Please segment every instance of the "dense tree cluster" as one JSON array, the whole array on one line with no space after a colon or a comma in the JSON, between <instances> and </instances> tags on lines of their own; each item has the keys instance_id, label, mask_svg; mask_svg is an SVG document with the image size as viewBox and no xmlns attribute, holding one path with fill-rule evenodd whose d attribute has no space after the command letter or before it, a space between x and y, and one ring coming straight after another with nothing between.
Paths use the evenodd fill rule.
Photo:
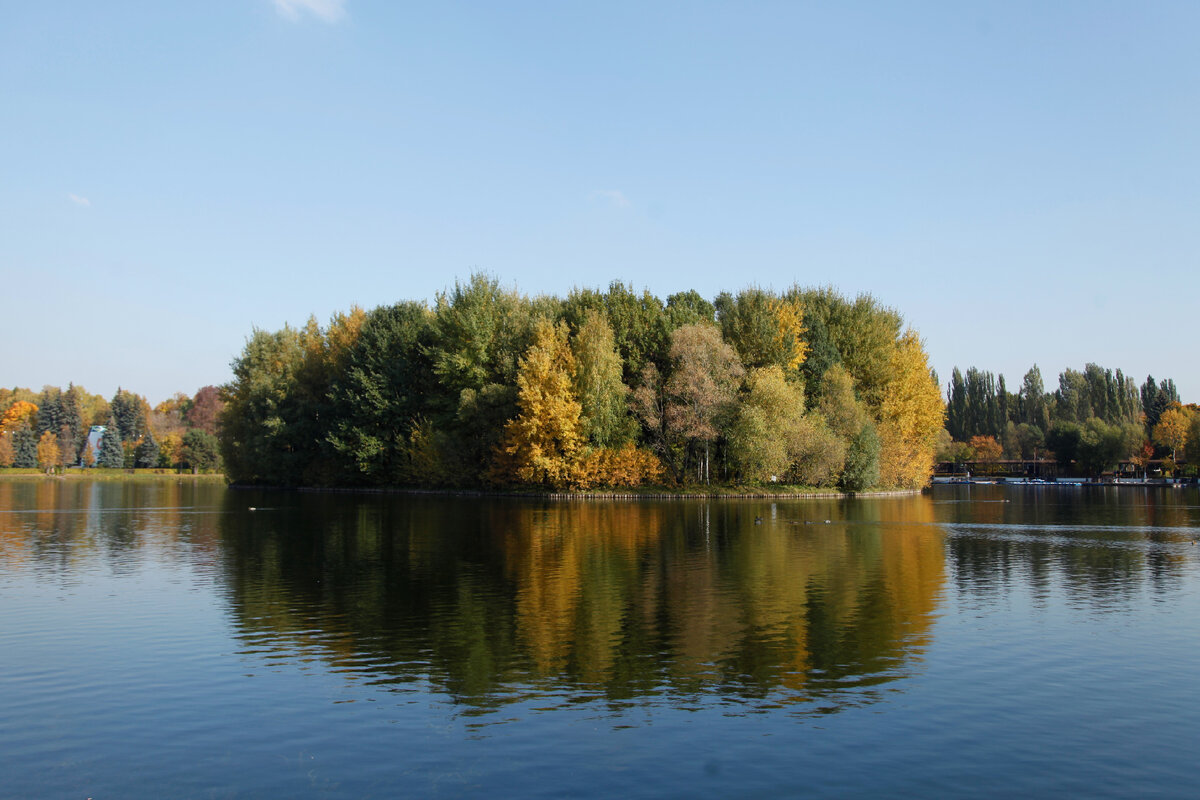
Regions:
<instances>
[{"instance_id":1,"label":"dense tree cluster","mask_svg":"<svg viewBox=\"0 0 1200 800\"><path fill-rule=\"evenodd\" d=\"M1169 457L1165 465L1169 471L1190 441L1194 451L1200 443L1200 415L1194 406L1182 406L1173 380L1156 381L1149 375L1141 386L1123 372L1088 363L1082 372L1068 369L1059 375L1057 390L1047 392L1039 368L1032 366L1016 393L1008 392L1004 377L971 367L965 375L956 367L946 390L947 411L946 428L939 443L938 458L945 461L993 461L1001 459L1053 459L1089 474L1099 474L1123 462L1145 465L1151 459ZM1188 453L1190 460L1199 460L1200 453Z\"/></svg>"},{"instance_id":2,"label":"dense tree cluster","mask_svg":"<svg viewBox=\"0 0 1200 800\"><path fill-rule=\"evenodd\" d=\"M526 296L482 274L439 294L433 306L411 301L336 315L325 328L310 320L306 327L253 332L232 367L234 378L224 391L221 443L226 472L236 482L281 485L523 486L584 488L660 484L784 482L861 489L873 486L921 486L928 478L945 408L921 342L896 313L865 295L849 301L831 289L792 289L781 294L755 288L707 301L692 290L671 295L664 301L615 281L607 290L577 289L564 298Z\"/></svg>"},{"instance_id":3,"label":"dense tree cluster","mask_svg":"<svg viewBox=\"0 0 1200 800\"><path fill-rule=\"evenodd\" d=\"M205 386L192 399L181 393L151 409L144 397L120 388L110 400L72 385L65 390L47 385L39 394L25 388L0 389L0 466L50 469L73 465L119 468L190 468L207 470L218 469L217 421L224 404L217 387ZM104 426L104 434L95 448L88 440L92 426Z\"/></svg>"}]
</instances>

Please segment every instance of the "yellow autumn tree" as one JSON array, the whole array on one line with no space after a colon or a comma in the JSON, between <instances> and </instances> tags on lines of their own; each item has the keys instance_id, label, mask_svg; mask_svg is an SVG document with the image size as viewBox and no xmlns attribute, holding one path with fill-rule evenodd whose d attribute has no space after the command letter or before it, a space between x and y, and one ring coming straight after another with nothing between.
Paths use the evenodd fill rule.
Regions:
<instances>
[{"instance_id":1,"label":"yellow autumn tree","mask_svg":"<svg viewBox=\"0 0 1200 800\"><path fill-rule=\"evenodd\" d=\"M22 424L29 423L32 427L38 411L38 406L28 401L16 401L4 414L0 421L0 430L9 431L14 431L22 426Z\"/></svg>"},{"instance_id":2,"label":"yellow autumn tree","mask_svg":"<svg viewBox=\"0 0 1200 800\"><path fill-rule=\"evenodd\" d=\"M182 459L182 434L177 432L171 432L162 436L159 440L160 461L173 468L180 466Z\"/></svg>"},{"instance_id":3,"label":"yellow autumn tree","mask_svg":"<svg viewBox=\"0 0 1200 800\"><path fill-rule=\"evenodd\" d=\"M48 472L58 465L60 460L60 449L57 436L49 431L45 431L41 436L37 446L37 455L39 466Z\"/></svg>"},{"instance_id":4,"label":"yellow autumn tree","mask_svg":"<svg viewBox=\"0 0 1200 800\"><path fill-rule=\"evenodd\" d=\"M803 308L798 299L778 298L772 297L768 304L770 309L776 320L775 344L784 355L782 367L786 370L796 370L803 364L807 356L809 346L805 339L806 330L804 325Z\"/></svg>"},{"instance_id":5,"label":"yellow autumn tree","mask_svg":"<svg viewBox=\"0 0 1200 800\"><path fill-rule=\"evenodd\" d=\"M559 489L569 484L583 440L580 420L582 408L573 388L575 360L568 342L568 329L565 323L554 324L542 319L536 326L533 342L520 361L517 379L518 395L518 415L507 423L489 474L493 481L502 483L540 484Z\"/></svg>"},{"instance_id":6,"label":"yellow autumn tree","mask_svg":"<svg viewBox=\"0 0 1200 800\"><path fill-rule=\"evenodd\" d=\"M881 486L919 488L927 483L931 474L938 431L943 428L945 409L939 388L932 375L922 343L916 333L910 329L899 338L889 360L889 379L879 408L878 433L881 445L879 462Z\"/></svg>"},{"instance_id":7,"label":"yellow autumn tree","mask_svg":"<svg viewBox=\"0 0 1200 800\"><path fill-rule=\"evenodd\" d=\"M1161 414L1159 421L1154 427L1152 433L1153 440L1164 447L1170 448L1172 452L1171 459L1175 460L1178 451L1183 449L1187 443L1190 420L1186 412L1176 405L1168 409Z\"/></svg>"}]
</instances>

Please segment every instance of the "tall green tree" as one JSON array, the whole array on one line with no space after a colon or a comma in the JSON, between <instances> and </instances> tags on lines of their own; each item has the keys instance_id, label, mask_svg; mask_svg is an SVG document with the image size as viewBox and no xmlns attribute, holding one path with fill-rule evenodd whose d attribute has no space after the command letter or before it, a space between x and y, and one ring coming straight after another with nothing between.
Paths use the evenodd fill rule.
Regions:
<instances>
[{"instance_id":1,"label":"tall green tree","mask_svg":"<svg viewBox=\"0 0 1200 800\"><path fill-rule=\"evenodd\" d=\"M879 461L881 444L873 423L869 422L849 441L844 469L842 473L841 486L845 491L854 492L862 491L876 485L880 480Z\"/></svg>"},{"instance_id":2,"label":"tall green tree","mask_svg":"<svg viewBox=\"0 0 1200 800\"><path fill-rule=\"evenodd\" d=\"M137 468L153 468L158 466L159 454L159 446L151 431L147 430L145 434L135 450L134 465Z\"/></svg>"},{"instance_id":3,"label":"tall green tree","mask_svg":"<svg viewBox=\"0 0 1200 800\"><path fill-rule=\"evenodd\" d=\"M841 358L831 338L823 320L820 316L806 314L804 321L806 329L805 337L808 347L807 356L800 369L805 383L805 396L811 402L820 396L821 381L829 369L841 363Z\"/></svg>"},{"instance_id":4,"label":"tall green tree","mask_svg":"<svg viewBox=\"0 0 1200 800\"><path fill-rule=\"evenodd\" d=\"M796 455L793 445L804 423L804 398L798 384L788 382L779 365L751 369L746 380L746 393L736 408L729 434L729 458L736 473L747 482L766 482L773 478L781 478L789 472Z\"/></svg>"},{"instance_id":5,"label":"tall green tree","mask_svg":"<svg viewBox=\"0 0 1200 800\"><path fill-rule=\"evenodd\" d=\"M12 434L14 455L13 466L17 468L30 469L37 468L38 464L37 451L37 437L32 427L28 424L21 424Z\"/></svg>"},{"instance_id":6,"label":"tall green tree","mask_svg":"<svg viewBox=\"0 0 1200 800\"><path fill-rule=\"evenodd\" d=\"M803 309L800 299L782 298L760 289L747 289L734 296L726 292L718 296L715 305L723 339L733 347L744 365L749 368L779 366L787 375L798 377L798 372L806 357L808 346L804 338Z\"/></svg>"},{"instance_id":7,"label":"tall green tree","mask_svg":"<svg viewBox=\"0 0 1200 800\"><path fill-rule=\"evenodd\" d=\"M183 435L182 454L183 464L194 471L208 471L218 469L220 462L219 444L217 438L202 429L194 428L189 430Z\"/></svg>"},{"instance_id":8,"label":"tall green tree","mask_svg":"<svg viewBox=\"0 0 1200 800\"><path fill-rule=\"evenodd\" d=\"M947 420L946 427L954 441L966 442L972 434L968 433L967 393L965 380L959 368L955 366L952 372L951 381L947 390Z\"/></svg>"},{"instance_id":9,"label":"tall green tree","mask_svg":"<svg viewBox=\"0 0 1200 800\"><path fill-rule=\"evenodd\" d=\"M436 381L427 353L431 340L432 315L423 303L403 302L377 308L367 314L356 342L347 355L344 369L333 378L330 393L332 407L328 439L339 456L343 479L351 483L383 484L400 480L405 467L406 443L417 419L429 412Z\"/></svg>"},{"instance_id":10,"label":"tall green tree","mask_svg":"<svg viewBox=\"0 0 1200 800\"><path fill-rule=\"evenodd\" d=\"M66 457L71 462L77 460L87 436L89 428L83 417L80 396L80 391L72 382L61 396L61 424L66 427L68 434L62 445L69 451Z\"/></svg>"},{"instance_id":11,"label":"tall green tree","mask_svg":"<svg viewBox=\"0 0 1200 800\"><path fill-rule=\"evenodd\" d=\"M1082 427L1077 456L1078 464L1090 474L1097 475L1116 466L1120 461L1130 458L1143 441L1143 431L1140 425L1134 423L1112 424L1106 422L1098 417L1093 416L1088 419Z\"/></svg>"},{"instance_id":12,"label":"tall green tree","mask_svg":"<svg viewBox=\"0 0 1200 800\"><path fill-rule=\"evenodd\" d=\"M623 363L623 382L630 386L639 385L645 365L652 362L661 372L668 364L668 338L676 323L690 315L684 308L697 298L686 299L680 298L675 312L670 314L659 299L645 289L639 296L630 286L615 280L604 293L594 289L574 289L563 304L563 317L574 330L578 330L589 310L603 311L613 332L614 341ZM696 303L696 309L703 309L702 305Z\"/></svg>"},{"instance_id":13,"label":"tall green tree","mask_svg":"<svg viewBox=\"0 0 1200 800\"><path fill-rule=\"evenodd\" d=\"M1044 433L1048 430L1050 423L1050 417L1043 380L1038 366L1034 364L1024 377L1019 395L1022 422L1036 427Z\"/></svg>"},{"instance_id":14,"label":"tall green tree","mask_svg":"<svg viewBox=\"0 0 1200 800\"><path fill-rule=\"evenodd\" d=\"M119 469L124 466L124 451L120 428L114 414L110 419L101 438L100 449L97 458L97 465L106 468Z\"/></svg>"},{"instance_id":15,"label":"tall green tree","mask_svg":"<svg viewBox=\"0 0 1200 800\"><path fill-rule=\"evenodd\" d=\"M630 440L636 432L629 411L629 388L622 382L623 365L615 344L615 338L605 316L597 310L588 310L572 342L575 366L573 380L575 393L581 405L581 424L584 437L591 445L603 448L616 447Z\"/></svg>"},{"instance_id":16,"label":"tall green tree","mask_svg":"<svg viewBox=\"0 0 1200 800\"><path fill-rule=\"evenodd\" d=\"M845 368L837 365L827 371L821 380L820 395L816 408L831 430L848 441L858 435L870 418L869 412L856 396L853 384L853 378Z\"/></svg>"},{"instance_id":17,"label":"tall green tree","mask_svg":"<svg viewBox=\"0 0 1200 800\"><path fill-rule=\"evenodd\" d=\"M39 395L37 401L38 410L37 419L37 425L33 432L39 437L46 432L56 433L64 422L61 403L61 391L56 387L46 386Z\"/></svg>"},{"instance_id":18,"label":"tall green tree","mask_svg":"<svg viewBox=\"0 0 1200 800\"><path fill-rule=\"evenodd\" d=\"M666 315L670 329L673 330L688 324L703 323L714 324L716 311L714 304L705 299L695 290L689 290L685 292L676 293L668 296L666 304Z\"/></svg>"},{"instance_id":19,"label":"tall green tree","mask_svg":"<svg viewBox=\"0 0 1200 800\"><path fill-rule=\"evenodd\" d=\"M1174 403L1179 403L1179 397L1173 380L1166 379L1156 384L1152 376L1148 376L1140 391L1141 399L1145 416L1146 431L1151 431L1157 425L1162 414Z\"/></svg>"},{"instance_id":20,"label":"tall green tree","mask_svg":"<svg viewBox=\"0 0 1200 800\"><path fill-rule=\"evenodd\" d=\"M831 287L816 289L793 289L786 296L790 299L799 299L804 311L804 323L811 331L819 319L842 363L854 378L859 395L870 408L878 407L882 401L890 378L889 369L892 353L903 330L903 321L898 312L882 305L868 294L861 294L851 302Z\"/></svg>"},{"instance_id":21,"label":"tall green tree","mask_svg":"<svg viewBox=\"0 0 1200 800\"><path fill-rule=\"evenodd\" d=\"M228 478L235 483L279 485L299 485L308 456L313 453L315 442L307 440L300 416L303 411L295 392L296 376L306 358L299 331L286 325L282 330L273 333L256 329L248 340L242 354L232 363L233 381L223 388L226 403L221 416L221 450Z\"/></svg>"},{"instance_id":22,"label":"tall green tree","mask_svg":"<svg viewBox=\"0 0 1200 800\"><path fill-rule=\"evenodd\" d=\"M145 399L131 392L119 388L110 402L111 415L116 420L121 440L131 442L139 440L147 429L148 404Z\"/></svg>"}]
</instances>

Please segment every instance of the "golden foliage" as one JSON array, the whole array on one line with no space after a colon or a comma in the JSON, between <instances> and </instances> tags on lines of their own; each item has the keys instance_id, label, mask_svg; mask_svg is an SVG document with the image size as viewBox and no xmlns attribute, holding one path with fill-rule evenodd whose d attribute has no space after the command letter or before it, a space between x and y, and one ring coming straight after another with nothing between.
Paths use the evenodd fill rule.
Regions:
<instances>
[{"instance_id":1,"label":"golden foliage","mask_svg":"<svg viewBox=\"0 0 1200 800\"><path fill-rule=\"evenodd\" d=\"M1172 458L1174 458L1177 451L1183 449L1187 443L1190 423L1187 412L1178 407L1171 407L1162 413L1159 421L1154 427L1152 433L1155 442L1172 450Z\"/></svg>"},{"instance_id":2,"label":"golden foliage","mask_svg":"<svg viewBox=\"0 0 1200 800\"><path fill-rule=\"evenodd\" d=\"M772 297L768 303L768 307L776 319L777 327L774 339L776 345L785 356L784 368L788 370L796 370L803 364L807 356L809 346L804 336L806 332L803 322L803 308L798 298L794 299Z\"/></svg>"},{"instance_id":3,"label":"golden foliage","mask_svg":"<svg viewBox=\"0 0 1200 800\"><path fill-rule=\"evenodd\" d=\"M49 431L45 431L41 436L37 446L37 455L39 466L44 469L48 470L60 464L60 449L57 435Z\"/></svg>"},{"instance_id":4,"label":"golden foliage","mask_svg":"<svg viewBox=\"0 0 1200 800\"><path fill-rule=\"evenodd\" d=\"M15 459L15 454L12 442L12 435L0 428L0 467L10 467Z\"/></svg>"},{"instance_id":5,"label":"golden foliage","mask_svg":"<svg viewBox=\"0 0 1200 800\"><path fill-rule=\"evenodd\" d=\"M1003 453L1003 447L993 436L977 435L972 437L969 442L969 446L973 452L974 460L987 462L996 461L1000 459Z\"/></svg>"},{"instance_id":6,"label":"golden foliage","mask_svg":"<svg viewBox=\"0 0 1200 800\"><path fill-rule=\"evenodd\" d=\"M182 434L178 432L173 431L162 436L159 440L159 447L160 459L171 467L178 467L182 462Z\"/></svg>"},{"instance_id":7,"label":"golden foliage","mask_svg":"<svg viewBox=\"0 0 1200 800\"><path fill-rule=\"evenodd\" d=\"M660 483L664 475L664 468L658 457L650 451L638 448L630 441L619 448L600 448L591 450L577 461L571 477L571 486L578 489L631 487Z\"/></svg>"},{"instance_id":8,"label":"golden foliage","mask_svg":"<svg viewBox=\"0 0 1200 800\"><path fill-rule=\"evenodd\" d=\"M898 341L889 361L889 379L879 411L878 432L881 444L880 463L880 484L886 486L917 488L926 484L931 474L938 431L943 428L945 409L939 388L933 379L922 343L914 331L908 329Z\"/></svg>"},{"instance_id":9,"label":"golden foliage","mask_svg":"<svg viewBox=\"0 0 1200 800\"><path fill-rule=\"evenodd\" d=\"M565 487L571 482L574 462L582 444L581 419L582 407L574 392L572 377L575 371L575 360L568 343L568 329L565 323L554 324L542 319L536 325L533 343L519 362L517 381L519 414L507 423L489 475L493 481L545 485L557 488Z\"/></svg>"},{"instance_id":10,"label":"golden foliage","mask_svg":"<svg viewBox=\"0 0 1200 800\"><path fill-rule=\"evenodd\" d=\"M0 420L0 430L13 431L27 423L32 425L38 412L38 406L28 401L17 401L8 409Z\"/></svg>"}]
</instances>

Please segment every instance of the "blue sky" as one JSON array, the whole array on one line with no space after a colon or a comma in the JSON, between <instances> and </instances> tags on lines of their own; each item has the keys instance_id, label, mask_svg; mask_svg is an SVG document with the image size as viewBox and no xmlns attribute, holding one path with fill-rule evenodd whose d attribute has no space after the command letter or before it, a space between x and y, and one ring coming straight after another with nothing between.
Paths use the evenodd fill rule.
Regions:
<instances>
[{"instance_id":1,"label":"blue sky","mask_svg":"<svg viewBox=\"0 0 1200 800\"><path fill-rule=\"evenodd\" d=\"M533 295L624 281L660 295L693 288L708 297L750 286L832 285L849 295L869 291L920 332L944 383L955 364L1003 372L1013 388L1035 361L1052 388L1060 371L1092 361L1136 376L1174 377L1186 402L1200 400L1193 314L1200 281L1200 4L1163 2L843 3L400 3L377 0L218 0L168 3L8 3L0 21L0 255L8 345L0 356L0 383L9 387L77 384L110 397L119 384L157 401L225 380L250 331L407 299L425 299L479 270Z\"/></svg>"}]
</instances>

